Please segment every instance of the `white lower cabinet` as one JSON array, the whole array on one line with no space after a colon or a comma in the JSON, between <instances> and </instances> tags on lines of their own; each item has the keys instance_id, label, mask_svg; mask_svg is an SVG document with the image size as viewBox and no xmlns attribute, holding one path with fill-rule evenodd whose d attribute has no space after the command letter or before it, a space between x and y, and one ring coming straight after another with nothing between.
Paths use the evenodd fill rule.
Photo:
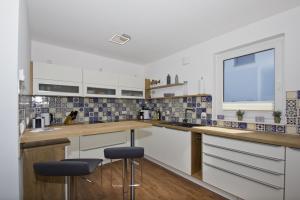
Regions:
<instances>
[{"instance_id":1,"label":"white lower cabinet","mask_svg":"<svg viewBox=\"0 0 300 200\"><path fill-rule=\"evenodd\" d=\"M191 132L186 131L182 131L160 127L156 127L152 126L154 127L137 130L137 145L145 148L145 154L169 166L187 174L191 175Z\"/></svg>"},{"instance_id":2,"label":"white lower cabinet","mask_svg":"<svg viewBox=\"0 0 300 200\"><path fill-rule=\"evenodd\" d=\"M71 145L67 147L66 152L66 158L100 158L104 159L104 163L109 161L104 158L104 149L110 147L114 147L129 146L128 140L129 136L129 132L115 132L113 133L109 133L92 135L75 137L69 138L70 142L71 140Z\"/></svg>"},{"instance_id":3,"label":"white lower cabinet","mask_svg":"<svg viewBox=\"0 0 300 200\"><path fill-rule=\"evenodd\" d=\"M286 148L286 185L285 196L285 200L299 200L300 198L300 171L299 173L300 167L300 149L288 148Z\"/></svg>"},{"instance_id":4,"label":"white lower cabinet","mask_svg":"<svg viewBox=\"0 0 300 200\"><path fill-rule=\"evenodd\" d=\"M283 200L285 186L284 182L285 176L285 147L250 142L231 139L208 135L203 134L203 181L223 190L245 200Z\"/></svg>"}]
</instances>

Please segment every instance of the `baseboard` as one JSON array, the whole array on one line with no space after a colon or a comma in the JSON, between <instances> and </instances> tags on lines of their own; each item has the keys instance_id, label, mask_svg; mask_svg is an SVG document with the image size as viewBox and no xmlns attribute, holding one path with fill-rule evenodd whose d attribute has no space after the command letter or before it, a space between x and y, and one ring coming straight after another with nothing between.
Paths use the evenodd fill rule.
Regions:
<instances>
[{"instance_id":1,"label":"baseboard","mask_svg":"<svg viewBox=\"0 0 300 200\"><path fill-rule=\"evenodd\" d=\"M218 194L224 197L225 198L232 200L238 200L241 199L237 197L220 189L210 185L194 177L184 173L176 169L161 162L149 156L145 155L145 159L146 159L168 170L190 181L213 192Z\"/></svg>"}]
</instances>

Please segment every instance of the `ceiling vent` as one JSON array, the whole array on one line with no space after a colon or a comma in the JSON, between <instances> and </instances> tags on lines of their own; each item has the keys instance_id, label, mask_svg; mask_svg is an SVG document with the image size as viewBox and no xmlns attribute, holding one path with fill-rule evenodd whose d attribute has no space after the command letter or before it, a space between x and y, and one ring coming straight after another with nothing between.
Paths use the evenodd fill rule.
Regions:
<instances>
[{"instance_id":1,"label":"ceiling vent","mask_svg":"<svg viewBox=\"0 0 300 200\"><path fill-rule=\"evenodd\" d=\"M117 44L122 45L126 44L131 38L129 35L125 34L120 35L118 34L114 34L110 39L109 41Z\"/></svg>"}]
</instances>

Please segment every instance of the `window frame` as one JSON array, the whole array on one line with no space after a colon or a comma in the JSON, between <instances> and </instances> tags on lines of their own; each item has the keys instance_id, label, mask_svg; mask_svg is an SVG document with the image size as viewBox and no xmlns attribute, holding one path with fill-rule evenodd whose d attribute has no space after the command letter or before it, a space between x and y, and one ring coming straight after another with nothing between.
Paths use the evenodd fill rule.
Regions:
<instances>
[{"instance_id":1,"label":"window frame","mask_svg":"<svg viewBox=\"0 0 300 200\"><path fill-rule=\"evenodd\" d=\"M215 89L216 103L215 108L219 114L229 111L243 110L250 111L268 111L279 110L283 111L283 99L284 95L283 76L284 78L283 69L283 47L284 37L282 35L268 39L263 40L250 44L238 47L221 52L215 55L215 71L216 75L215 84ZM247 55L267 50L269 49L275 49L275 85L275 89L274 102L259 101L253 102L254 101L248 102L224 102L224 67L223 62L226 60L241 56Z\"/></svg>"}]
</instances>

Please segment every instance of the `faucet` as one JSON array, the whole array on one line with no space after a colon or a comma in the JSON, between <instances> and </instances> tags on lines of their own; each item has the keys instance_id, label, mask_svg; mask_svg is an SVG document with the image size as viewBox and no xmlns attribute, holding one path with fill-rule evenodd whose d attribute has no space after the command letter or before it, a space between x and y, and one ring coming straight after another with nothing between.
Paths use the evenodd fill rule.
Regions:
<instances>
[{"instance_id":1,"label":"faucet","mask_svg":"<svg viewBox=\"0 0 300 200\"><path fill-rule=\"evenodd\" d=\"M192 108L186 108L185 111L185 118L183 119L183 123L188 123L187 114L188 111L192 111L192 112L196 111Z\"/></svg>"}]
</instances>

